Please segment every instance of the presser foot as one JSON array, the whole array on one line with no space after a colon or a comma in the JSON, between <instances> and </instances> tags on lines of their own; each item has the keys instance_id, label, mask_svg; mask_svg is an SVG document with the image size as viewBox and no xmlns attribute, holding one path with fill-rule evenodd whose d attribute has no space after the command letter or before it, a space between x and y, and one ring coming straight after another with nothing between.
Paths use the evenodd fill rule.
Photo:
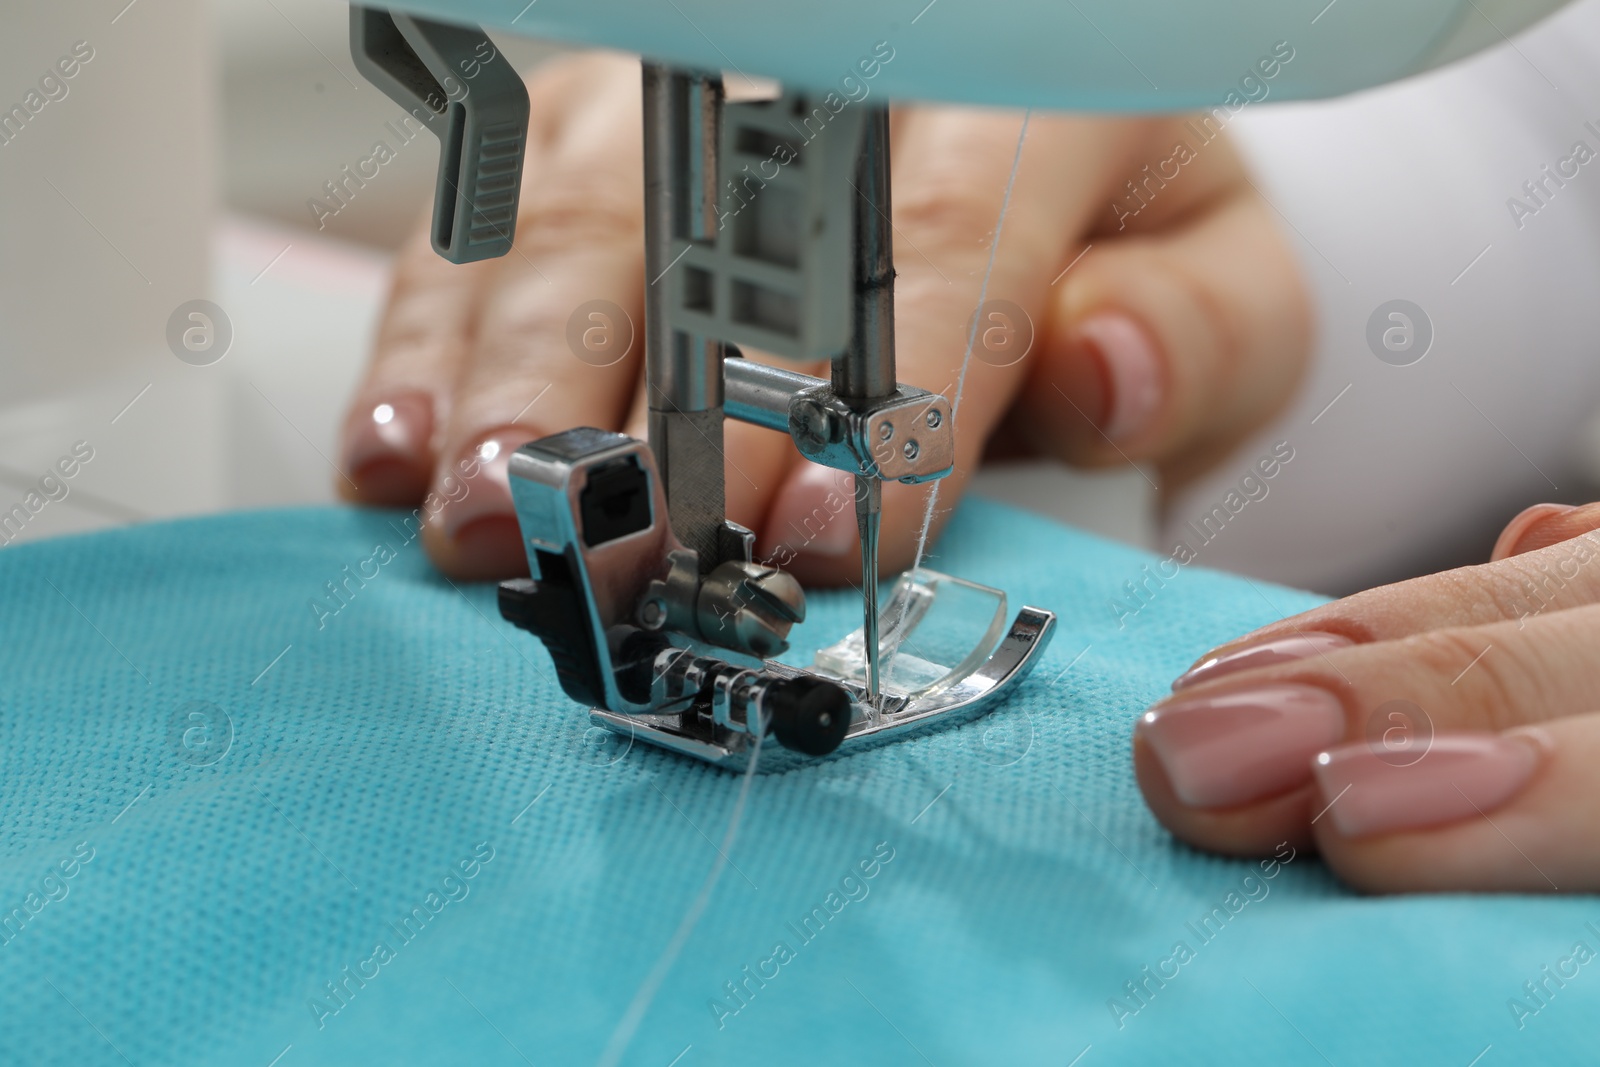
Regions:
<instances>
[{"instance_id":1,"label":"presser foot","mask_svg":"<svg viewBox=\"0 0 1600 1067\"><path fill-rule=\"evenodd\" d=\"M1025 605L1006 626L1004 593L923 569L904 574L891 596L882 619L880 644L881 690L875 702L870 698L862 630L819 652L809 669L769 661L743 676L780 684L814 680L842 690L848 698L848 726L833 747L822 753L798 752L778 729L763 742L757 770L778 773L821 758L853 754L881 744L972 722L998 707L1029 674L1053 636L1055 613ZM598 707L590 709L591 721L632 742L643 742L736 771L747 770L756 740L747 722L729 723L724 686L711 696L694 699L684 711L667 714L625 714ZM958 618L967 623L986 622L980 642L962 650L970 635L950 626ZM970 610L979 599L995 608L987 620ZM941 666L926 655L954 661L952 666Z\"/></svg>"},{"instance_id":2,"label":"presser foot","mask_svg":"<svg viewBox=\"0 0 1600 1067\"><path fill-rule=\"evenodd\" d=\"M612 432L579 428L528 443L511 456L508 471L521 534L527 545L530 577L501 583L498 605L504 618L538 637L548 649L562 689L606 729L722 766L744 768L761 737L760 768L776 769L975 718L994 708L1029 671L1050 638L1054 614L1025 607L1011 620L1004 592L920 568L902 574L881 613L867 615L862 628L818 652L806 669L781 662L792 626L806 617L804 596L790 575L750 559L752 537L736 529L726 540L731 557L708 565L674 538L652 453L644 443Z\"/></svg>"}]
</instances>

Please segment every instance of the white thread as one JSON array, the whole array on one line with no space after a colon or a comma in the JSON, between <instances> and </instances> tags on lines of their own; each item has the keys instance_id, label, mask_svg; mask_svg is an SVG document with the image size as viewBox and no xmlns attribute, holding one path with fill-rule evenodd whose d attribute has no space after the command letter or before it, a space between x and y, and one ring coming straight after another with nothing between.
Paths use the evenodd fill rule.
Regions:
<instances>
[{"instance_id":1,"label":"white thread","mask_svg":"<svg viewBox=\"0 0 1600 1067\"><path fill-rule=\"evenodd\" d=\"M726 866L745 810L759 759L766 722L758 719L760 728L756 732L748 765L715 862L711 871L668 945L651 969L607 1043L596 1067L615 1067L620 1061L669 972L697 925Z\"/></svg>"},{"instance_id":2,"label":"white thread","mask_svg":"<svg viewBox=\"0 0 1600 1067\"><path fill-rule=\"evenodd\" d=\"M975 311L951 409L951 431L955 432L967 374L980 325L978 312L986 301L987 291L1020 163L1020 159L1031 115L1031 108L1024 112L1014 157L1007 183L979 295L978 307ZM933 482L920 532L913 570L919 568L923 559L943 480Z\"/></svg>"}]
</instances>

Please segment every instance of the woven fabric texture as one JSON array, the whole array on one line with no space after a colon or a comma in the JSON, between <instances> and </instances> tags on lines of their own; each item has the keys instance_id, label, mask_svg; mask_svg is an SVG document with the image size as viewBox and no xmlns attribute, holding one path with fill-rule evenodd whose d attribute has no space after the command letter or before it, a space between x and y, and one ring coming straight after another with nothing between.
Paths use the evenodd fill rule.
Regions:
<instances>
[{"instance_id":1,"label":"woven fabric texture","mask_svg":"<svg viewBox=\"0 0 1600 1067\"><path fill-rule=\"evenodd\" d=\"M595 732L558 690L542 647L498 618L492 586L456 586L434 573L397 514L317 509L230 515L21 546L0 552L0 1057L4 1065L592 1064L711 869L740 778ZM1129 769L1130 725L1176 673L1214 643L1316 602L1311 596L1187 567L1160 586L1152 558L989 503L967 503L929 563L1060 613L1060 629L1040 668L1008 706L973 725L755 781L729 868L626 1054L629 1065L818 1064L1473 1063L1590 1059L1600 979L1584 966L1518 1026L1506 1003L1581 942L1600 946L1600 907L1592 898L1436 897L1365 899L1344 893L1312 857L1263 866L1200 854L1172 842L1144 809ZM816 594L801 644L829 642L856 622L854 595Z\"/></svg>"}]
</instances>

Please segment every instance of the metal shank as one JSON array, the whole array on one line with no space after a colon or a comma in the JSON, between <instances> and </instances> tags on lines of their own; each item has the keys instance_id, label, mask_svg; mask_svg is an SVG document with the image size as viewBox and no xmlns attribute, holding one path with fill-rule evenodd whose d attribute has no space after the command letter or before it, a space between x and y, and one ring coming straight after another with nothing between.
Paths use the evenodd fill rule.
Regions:
<instances>
[{"instance_id":1,"label":"metal shank","mask_svg":"<svg viewBox=\"0 0 1600 1067\"><path fill-rule=\"evenodd\" d=\"M719 564L725 504L722 403L724 347L719 340L674 329L668 311L668 290L662 278L674 267L670 252L676 238L703 240L717 227L717 157L723 94L720 78L691 74L646 62L643 66L646 315L645 348L649 440L663 480L674 531L683 544L697 552L703 572Z\"/></svg>"}]
</instances>

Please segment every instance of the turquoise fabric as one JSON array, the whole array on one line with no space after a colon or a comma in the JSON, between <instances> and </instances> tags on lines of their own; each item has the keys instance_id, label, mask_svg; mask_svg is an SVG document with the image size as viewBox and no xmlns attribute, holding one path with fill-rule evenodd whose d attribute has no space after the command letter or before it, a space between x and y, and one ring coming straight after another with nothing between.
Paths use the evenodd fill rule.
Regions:
<instances>
[{"instance_id":1,"label":"turquoise fabric","mask_svg":"<svg viewBox=\"0 0 1600 1067\"><path fill-rule=\"evenodd\" d=\"M499 620L491 586L456 587L434 574L398 515L325 509L230 515L9 548L0 553L0 1057L4 1065L591 1064L710 870L740 779L654 750L603 744L555 687L541 646ZM965 728L755 781L742 831L709 908L631 1044L627 1064L847 1064L1448 1063L1564 1062L1592 1061L1600 972L1586 965L1518 1027L1506 1003L1583 941L1600 946L1600 907L1592 898L1361 898L1344 893L1312 857L1267 867L1199 854L1174 843L1145 812L1128 767L1130 724L1191 659L1218 641L1315 602L1310 596L1186 567L1131 615L1124 582L1144 580L1152 558L991 504L966 504L931 563L1060 612L1061 626L1044 664L1006 709ZM829 639L852 625L852 598L816 596L806 638Z\"/></svg>"}]
</instances>

